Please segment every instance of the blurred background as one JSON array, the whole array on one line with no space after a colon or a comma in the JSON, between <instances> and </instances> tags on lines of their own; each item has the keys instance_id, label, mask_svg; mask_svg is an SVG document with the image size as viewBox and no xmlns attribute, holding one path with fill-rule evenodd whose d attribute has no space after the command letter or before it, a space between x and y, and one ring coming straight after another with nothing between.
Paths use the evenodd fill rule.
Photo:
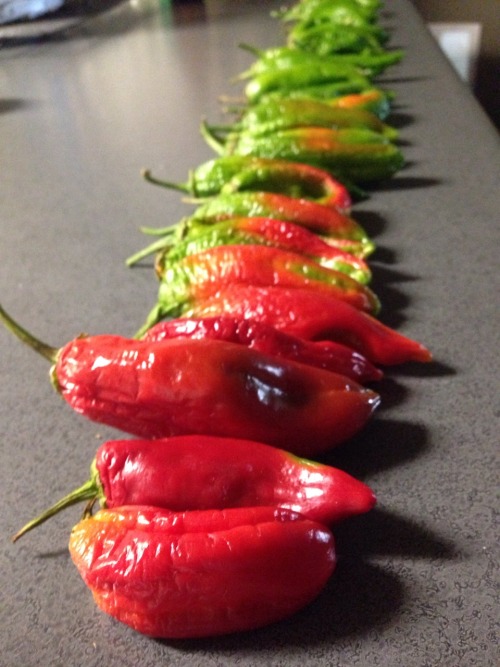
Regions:
<instances>
[{"instance_id":1,"label":"blurred background","mask_svg":"<svg viewBox=\"0 0 500 667\"><path fill-rule=\"evenodd\" d=\"M495 125L500 129L500 0L411 0L419 12L459 75L471 89ZM84 17L102 12L122 2L134 3L138 0L0 0L0 47L24 30L23 35L37 35L37 28L46 35ZM189 17L216 16L223 13L240 12L252 6L252 0L155 0L160 4L170 4Z\"/></svg>"},{"instance_id":2,"label":"blurred background","mask_svg":"<svg viewBox=\"0 0 500 667\"><path fill-rule=\"evenodd\" d=\"M412 0L440 44L455 65L460 75L467 74L467 81L481 104L496 126L500 130L500 0Z\"/></svg>"}]
</instances>

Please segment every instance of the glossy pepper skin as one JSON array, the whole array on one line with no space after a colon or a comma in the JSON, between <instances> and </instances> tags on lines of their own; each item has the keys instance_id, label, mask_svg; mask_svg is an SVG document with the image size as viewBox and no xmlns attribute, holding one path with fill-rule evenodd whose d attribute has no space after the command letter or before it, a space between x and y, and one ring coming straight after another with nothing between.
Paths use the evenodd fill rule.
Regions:
<instances>
[{"instance_id":1,"label":"glossy pepper skin","mask_svg":"<svg viewBox=\"0 0 500 667\"><path fill-rule=\"evenodd\" d=\"M72 531L69 546L71 556L82 578L92 592L95 601L102 610L139 632L157 638L193 638L219 635L253 629L290 616L316 597L329 579L335 567L335 553L332 533L325 527L288 510L273 508L250 508L177 513L148 507L126 507L112 511L102 510L80 522Z\"/></svg>"},{"instance_id":2,"label":"glossy pepper skin","mask_svg":"<svg viewBox=\"0 0 500 667\"><path fill-rule=\"evenodd\" d=\"M185 257L176 262L169 262L164 254L159 256L156 263L156 271L160 281L158 302L163 312L163 316L180 314L192 305L214 295L221 289L230 284L267 286L274 285L305 288L314 292L319 291L332 295L349 303L355 307L371 313L377 313L381 306L375 294L366 286L351 278L346 274L324 267L300 254L270 246L241 244L217 246Z\"/></svg>"},{"instance_id":3,"label":"glossy pepper skin","mask_svg":"<svg viewBox=\"0 0 500 667\"><path fill-rule=\"evenodd\" d=\"M350 209L352 201L347 189L327 172L309 165L295 162L231 155L210 160L192 170L186 183L172 183L156 179L147 171L144 174L147 180L162 186L181 190L197 197L208 197L227 192L256 190L281 193L295 197L302 197L345 211Z\"/></svg>"},{"instance_id":4,"label":"glossy pepper skin","mask_svg":"<svg viewBox=\"0 0 500 667\"><path fill-rule=\"evenodd\" d=\"M369 284L371 277L371 270L365 261L343 249L348 246L344 239L339 247L328 243L319 236L302 227L289 222L269 218L252 217L248 218L235 218L208 225L202 223L198 225L190 224L182 239L174 243L168 235L155 242L128 258L127 264L132 265L153 252L163 252L160 263L173 263L193 254L218 246L240 244L266 245L301 254L327 268L343 272L363 284Z\"/></svg>"},{"instance_id":5,"label":"glossy pepper skin","mask_svg":"<svg viewBox=\"0 0 500 667\"><path fill-rule=\"evenodd\" d=\"M380 396L343 376L259 353L239 345L213 340L175 339L154 343L111 336L97 336L75 340L62 349L53 371L53 377L62 396L75 411L98 423L103 423L140 437L157 438L175 435L199 434L248 439L286 448L297 455L314 458L318 453L350 438L362 427L379 403Z\"/></svg>"},{"instance_id":6,"label":"glossy pepper skin","mask_svg":"<svg viewBox=\"0 0 500 667\"><path fill-rule=\"evenodd\" d=\"M362 355L348 347L332 341L308 341L285 333L258 321L220 316L221 317L191 319L183 318L162 321L147 331L144 336L143 340L154 341L175 338L188 338L199 339L210 338L243 345L259 352L324 369L350 378L362 384L381 379L383 373L374 366Z\"/></svg>"},{"instance_id":7,"label":"glossy pepper skin","mask_svg":"<svg viewBox=\"0 0 500 667\"><path fill-rule=\"evenodd\" d=\"M346 303L322 293L314 293L300 288L266 287L257 287L249 286L231 286L185 313L185 317L212 317L218 315L224 315L261 321L282 331L307 340L333 340L349 346L360 352L373 363L377 365L395 365L407 362L430 362L433 356L425 346L399 333L368 314L358 310Z\"/></svg>"},{"instance_id":8,"label":"glossy pepper skin","mask_svg":"<svg viewBox=\"0 0 500 667\"><path fill-rule=\"evenodd\" d=\"M238 155L298 160L329 171L338 178L349 182L362 183L387 179L403 167L404 159L399 147L375 132L364 129L332 129L319 127L305 127L278 131L268 136L253 136L240 133L235 142L223 148L229 153Z\"/></svg>"},{"instance_id":9,"label":"glossy pepper skin","mask_svg":"<svg viewBox=\"0 0 500 667\"><path fill-rule=\"evenodd\" d=\"M90 479L20 530L14 537L14 541L67 507L83 501L98 501L103 508L111 509L129 505L141 506L148 505L177 512L197 510L211 510L244 507L276 506L295 511L312 520L329 525L372 509L376 501L375 495L369 487L341 470L292 455L286 451L252 441L196 435L153 440L112 440L100 445L91 467Z\"/></svg>"},{"instance_id":10,"label":"glossy pepper skin","mask_svg":"<svg viewBox=\"0 0 500 667\"><path fill-rule=\"evenodd\" d=\"M314 65L319 65L327 62L333 64L348 64L354 66L365 75L372 77L381 73L387 68L401 61L404 52L400 50L393 50L380 53L359 52L334 54L324 57L308 51L287 46L274 47L264 50L260 50L247 45L240 45L256 55L257 59L246 71L240 74L238 78L244 79L261 74L268 71L273 71L307 63Z\"/></svg>"},{"instance_id":11,"label":"glossy pepper skin","mask_svg":"<svg viewBox=\"0 0 500 667\"><path fill-rule=\"evenodd\" d=\"M280 194L264 192L236 192L211 198L197 208L189 219L195 222L198 221L206 223L237 217L265 217L292 222L330 239L345 239L358 242L357 247L354 243L349 243L349 252L365 258L374 251L374 245L365 230L352 218L336 210L305 199L298 199Z\"/></svg>"},{"instance_id":12,"label":"glossy pepper skin","mask_svg":"<svg viewBox=\"0 0 500 667\"><path fill-rule=\"evenodd\" d=\"M358 108L343 108L318 100L295 98L283 99L270 99L250 107L234 125L229 127L229 132L224 138L224 144L229 146L238 141L238 136L242 132L250 136L262 136L273 134L278 131L304 127L320 127L336 129L347 128L356 128L367 129L393 140L397 138L398 134L397 130L381 121L379 117L369 111Z\"/></svg>"},{"instance_id":13,"label":"glossy pepper skin","mask_svg":"<svg viewBox=\"0 0 500 667\"><path fill-rule=\"evenodd\" d=\"M310 86L326 85L327 84L338 86L340 91L354 87L360 90L369 88L371 84L370 79L362 74L360 69L348 63L340 63L319 65L307 63L303 63L284 69L266 71L251 78L245 86L245 95L248 103L254 104L261 100L267 95L276 93L286 96L291 91L306 88Z\"/></svg>"},{"instance_id":14,"label":"glossy pepper skin","mask_svg":"<svg viewBox=\"0 0 500 667\"><path fill-rule=\"evenodd\" d=\"M354 53L365 52L373 54L381 54L386 52L385 45L388 40L388 34L377 26L367 25L338 25L327 22L310 23L298 22L288 31L287 40L287 45L291 47L314 53L321 57L328 57L334 54L343 53Z\"/></svg>"},{"instance_id":15,"label":"glossy pepper skin","mask_svg":"<svg viewBox=\"0 0 500 667\"><path fill-rule=\"evenodd\" d=\"M357 24L362 24L375 21L381 5L380 0L306 0L294 3L290 8L285 9L279 13L280 19L285 22L292 21L322 21L335 22L348 25Z\"/></svg>"},{"instance_id":16,"label":"glossy pepper skin","mask_svg":"<svg viewBox=\"0 0 500 667\"><path fill-rule=\"evenodd\" d=\"M0 318L13 333L53 363L51 376L54 387L75 411L93 421L105 424L144 438L158 438L176 435L200 434L247 439L288 448L293 453L311 458L354 435L365 423L381 400L378 394L341 375L259 353L243 346L216 340L194 340L180 339L151 342L125 338L114 335L80 336L58 350L39 341L17 323L0 307Z\"/></svg>"}]
</instances>

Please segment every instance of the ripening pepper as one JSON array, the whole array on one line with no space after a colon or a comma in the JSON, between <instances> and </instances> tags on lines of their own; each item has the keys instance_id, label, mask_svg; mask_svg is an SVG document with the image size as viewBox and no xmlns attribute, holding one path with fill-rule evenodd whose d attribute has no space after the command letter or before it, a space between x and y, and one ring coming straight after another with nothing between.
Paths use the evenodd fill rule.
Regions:
<instances>
[{"instance_id":1,"label":"ripening pepper","mask_svg":"<svg viewBox=\"0 0 500 667\"><path fill-rule=\"evenodd\" d=\"M391 103L394 97L392 93L388 91L383 91L377 88L372 88L363 92L346 95L330 99L324 101L334 107L349 109L358 108L367 110L374 114L382 120L386 119L390 113L391 109Z\"/></svg>"},{"instance_id":2,"label":"ripening pepper","mask_svg":"<svg viewBox=\"0 0 500 667\"><path fill-rule=\"evenodd\" d=\"M234 192L210 198L196 209L190 217L190 221L199 221L205 223L238 217L264 217L291 222L308 229L325 237L327 242L332 242L336 239L345 239L357 243L348 243L347 251L362 257L366 257L374 251L374 244L364 229L351 217L335 209L304 199L299 199L276 193L260 192Z\"/></svg>"},{"instance_id":3,"label":"ripening pepper","mask_svg":"<svg viewBox=\"0 0 500 667\"><path fill-rule=\"evenodd\" d=\"M148 170L144 172L145 178L151 182L169 188L177 189L197 197L209 197L224 192L255 190L281 193L295 197L302 197L316 201L321 204L334 207L347 212L352 203L349 193L345 186L334 179L328 172L305 164L287 161L231 155L210 160L192 170L186 183L176 183L155 179Z\"/></svg>"},{"instance_id":4,"label":"ripening pepper","mask_svg":"<svg viewBox=\"0 0 500 667\"><path fill-rule=\"evenodd\" d=\"M320 291L345 301L355 307L370 313L377 313L381 306L375 294L366 286L353 279L346 274L324 267L300 254L269 246L246 244L218 246L187 256L175 262L169 262L166 255L157 256L156 271L160 281L158 302L163 318L167 316L177 316L230 284L267 286L276 285L308 289L312 292Z\"/></svg>"},{"instance_id":5,"label":"ripening pepper","mask_svg":"<svg viewBox=\"0 0 500 667\"><path fill-rule=\"evenodd\" d=\"M276 89L271 92L261 96L258 101L263 102L268 100L285 99L313 99L327 101L348 95L361 94L373 89L373 83L368 81L365 76L362 80L356 79L352 79L330 83L323 83L310 85L290 90L284 89Z\"/></svg>"},{"instance_id":6,"label":"ripening pepper","mask_svg":"<svg viewBox=\"0 0 500 667\"><path fill-rule=\"evenodd\" d=\"M143 634L159 638L196 638L248 630L274 622L292 615L316 597L329 579L335 567L334 539L328 528L289 510L274 507L242 508L175 513L152 507L125 507L113 510L101 510L77 524L71 533L69 548L72 559L100 609Z\"/></svg>"},{"instance_id":7,"label":"ripening pepper","mask_svg":"<svg viewBox=\"0 0 500 667\"><path fill-rule=\"evenodd\" d=\"M240 133L250 136L263 136L284 130L306 127L322 127L335 129L348 128L354 128L367 129L393 140L399 135L396 129L382 122L377 116L366 110L353 108L349 109L337 107L319 100L292 98L265 100L250 107L234 125L228 127L229 131L221 141L226 147L237 141ZM220 128L207 126L212 135L220 134Z\"/></svg>"},{"instance_id":8,"label":"ripening pepper","mask_svg":"<svg viewBox=\"0 0 500 667\"><path fill-rule=\"evenodd\" d=\"M258 287L251 285L231 285L187 311L183 316L190 318L202 318L223 315L260 321L274 327L279 330L307 340L333 340L349 346L360 352L373 363L377 365L394 365L412 361L419 362L429 362L432 358L431 354L425 346L399 333L375 318L338 299L322 293L299 288L288 288L276 286Z\"/></svg>"},{"instance_id":9,"label":"ripening pepper","mask_svg":"<svg viewBox=\"0 0 500 667\"><path fill-rule=\"evenodd\" d=\"M132 505L138 506L149 505L177 512L186 511L268 506L283 507L300 513L310 519L329 525L372 509L377 499L370 488L345 472L330 466L297 457L285 451L258 442L200 435L190 435L154 440L110 440L99 447L91 466L89 480L26 525L13 537L15 541L62 510L83 501L93 502L99 501L101 507L109 509Z\"/></svg>"},{"instance_id":10,"label":"ripening pepper","mask_svg":"<svg viewBox=\"0 0 500 667\"><path fill-rule=\"evenodd\" d=\"M269 218L249 217L245 218L235 218L208 225L204 224L190 225L182 239L174 243L166 235L164 244L157 241L128 259L127 264L132 265L149 254L159 251L163 253L161 262L171 264L196 253L222 245L261 244L301 254L327 268L345 273L362 284L368 284L371 278L371 271L364 260L324 241L321 237L304 228L289 222Z\"/></svg>"},{"instance_id":11,"label":"ripening pepper","mask_svg":"<svg viewBox=\"0 0 500 667\"><path fill-rule=\"evenodd\" d=\"M332 129L319 127L303 127L277 131L271 135L255 136L241 132L230 145L220 144L220 149L227 154L262 157L284 160L297 160L329 171L337 178L346 182L362 183L387 179L403 167L404 159L400 148L378 133L370 130L355 128ZM205 126L204 133L208 141L209 129ZM217 137L211 136L214 140L213 147L216 147Z\"/></svg>"},{"instance_id":12,"label":"ripening pepper","mask_svg":"<svg viewBox=\"0 0 500 667\"><path fill-rule=\"evenodd\" d=\"M157 438L198 433L253 440L286 448L293 453L311 458L353 436L365 423L379 403L378 394L341 375L256 352L243 346L216 340L175 339L152 342L130 339L115 335L82 336L73 340L58 350L37 341L0 308L0 316L8 328L52 362L51 377L54 387L72 408L89 419L144 438Z\"/></svg>"},{"instance_id":13,"label":"ripening pepper","mask_svg":"<svg viewBox=\"0 0 500 667\"><path fill-rule=\"evenodd\" d=\"M362 74L371 77L382 73L386 68L399 62L403 56L403 50L394 50L377 53L361 52L334 54L325 57L299 49L286 46L274 47L263 50L257 49L245 44L239 45L257 56L256 61L236 78L243 80L270 71L278 70L304 64L322 65L326 62L333 64L347 64L355 66Z\"/></svg>"},{"instance_id":14,"label":"ripening pepper","mask_svg":"<svg viewBox=\"0 0 500 667\"><path fill-rule=\"evenodd\" d=\"M277 330L265 323L248 319L237 319L226 316L192 319L182 318L161 321L144 333L143 340L158 341L174 338L190 338L197 339L210 338L243 345L259 352L321 368L350 378L362 384L381 379L383 373L358 352L348 347L332 341L308 341Z\"/></svg>"}]
</instances>

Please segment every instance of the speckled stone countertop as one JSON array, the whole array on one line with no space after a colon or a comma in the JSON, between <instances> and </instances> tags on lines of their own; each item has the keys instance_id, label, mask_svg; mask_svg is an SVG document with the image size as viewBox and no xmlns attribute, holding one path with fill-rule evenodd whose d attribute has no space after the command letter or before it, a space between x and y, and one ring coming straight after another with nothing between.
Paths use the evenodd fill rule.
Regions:
<instances>
[{"instance_id":1,"label":"speckled stone countertop","mask_svg":"<svg viewBox=\"0 0 500 667\"><path fill-rule=\"evenodd\" d=\"M68 533L81 511L73 507L15 545L8 538L29 518L84 481L97 445L117 433L76 416L53 392L47 379L47 364L5 332L0 331L2 455L0 491L0 663L1 667L228 666L492 667L498 665L498 468L499 185L500 152L497 132L439 50L408 0L388 0L382 21L392 30L392 44L406 49L405 61L391 70L383 84L398 94L392 121L399 126L408 167L354 210L378 245L373 261L374 288L383 302L382 320L431 347L436 362L424 367L409 366L389 371L380 385L382 408L361 435L326 458L371 485L379 499L375 511L337 527L338 569L318 599L293 618L255 632L204 641L162 642L144 638L98 611L67 554ZM141 0L133 3L110 3L110 10L37 41L9 40L0 49L0 154L1 298L2 306L44 340L58 347L82 331L133 334L154 302L156 290L150 267L127 269L123 260L145 243L139 226L164 226L179 220L187 210L179 195L143 183L139 171L146 166L172 180L184 180L187 171L213 155L197 132L201 117L219 118L219 95L235 93L229 79L247 67L250 56L236 47L240 41L268 47L284 41L269 13L274 2L234 2L231 13L214 2L205 7Z\"/></svg>"}]
</instances>

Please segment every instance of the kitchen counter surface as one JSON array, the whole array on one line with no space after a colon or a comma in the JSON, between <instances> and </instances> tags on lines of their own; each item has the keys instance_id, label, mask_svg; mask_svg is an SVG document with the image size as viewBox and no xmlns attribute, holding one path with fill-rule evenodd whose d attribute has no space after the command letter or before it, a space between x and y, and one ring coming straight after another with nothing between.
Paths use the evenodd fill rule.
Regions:
<instances>
[{"instance_id":1,"label":"kitchen counter surface","mask_svg":"<svg viewBox=\"0 0 500 667\"><path fill-rule=\"evenodd\" d=\"M22 524L84 480L98 444L117 433L74 414L50 388L47 364L6 332L0 331L1 366L0 407L2 434L0 541L0 666L5 667L243 666L492 667L498 664L498 466L499 168L499 135L438 48L408 0L388 0L382 19L392 33L391 44L406 49L404 62L391 69L381 84L397 92L392 122L400 128L407 167L353 210L379 246L373 258L374 288L383 302L382 320L432 348L433 364L390 369L381 383L382 407L363 433L325 459L367 482L377 494L378 506L372 513L339 525L335 532L340 563L319 599L287 621L249 633L201 641L161 642L142 637L98 611L68 555L68 535L81 510L73 507L13 545L8 539ZM231 81L252 59L236 45L245 41L262 47L283 44L283 36L269 12L276 2L239 2L175 3L141 0L109 4L108 11L47 27L42 38L0 33L0 157L1 301L5 309L42 339L57 347L81 332L134 334L157 297L151 265L128 269L123 260L147 242L139 227L175 224L190 209L179 194L144 183L139 172L145 167L170 180L184 180L189 170L214 155L197 132L201 118L220 119L220 95L233 96L240 90Z\"/></svg>"}]
</instances>

